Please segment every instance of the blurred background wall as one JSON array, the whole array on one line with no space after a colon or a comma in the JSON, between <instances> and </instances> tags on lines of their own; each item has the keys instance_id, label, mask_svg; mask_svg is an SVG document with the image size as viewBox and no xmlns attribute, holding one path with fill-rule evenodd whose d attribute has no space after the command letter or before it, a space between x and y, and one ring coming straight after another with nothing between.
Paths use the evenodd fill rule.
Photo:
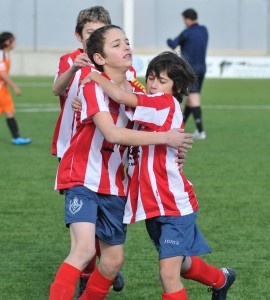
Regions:
<instances>
[{"instance_id":1,"label":"blurred background wall","mask_svg":"<svg viewBox=\"0 0 270 300\"><path fill-rule=\"evenodd\" d=\"M52 64L56 68L59 56L80 46L74 36L74 30L78 13L82 9L96 5L102 5L110 12L113 23L124 28L128 36L131 40L135 55L154 55L167 48L165 39L176 37L184 28L181 15L182 11L188 8L193 8L199 13L199 23L207 26L210 35L208 51L209 56L231 55L242 56L270 56L270 0L161 0L102 0L98 1L90 0L0 0L0 31L11 31L17 36L17 47L13 55L16 62L14 73L22 72L27 75L34 67L45 74L50 73ZM37 60L47 61L41 68L41 61L38 69ZM27 58L28 71L24 65Z\"/></svg>"}]
</instances>

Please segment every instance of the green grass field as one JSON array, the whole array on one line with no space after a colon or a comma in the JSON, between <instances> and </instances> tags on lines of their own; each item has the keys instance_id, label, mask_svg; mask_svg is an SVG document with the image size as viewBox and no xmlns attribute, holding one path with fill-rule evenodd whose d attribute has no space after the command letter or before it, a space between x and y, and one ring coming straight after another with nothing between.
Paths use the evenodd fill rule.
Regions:
<instances>
[{"instance_id":1,"label":"green grass field","mask_svg":"<svg viewBox=\"0 0 270 300\"><path fill-rule=\"evenodd\" d=\"M200 205L198 223L213 252L203 258L208 262L218 267L230 266L236 269L238 277L229 293L228 300L258 300L269 299L270 258L270 194L269 189L270 171L270 96L270 87L269 80L235 80L207 79L203 91L203 119L208 138L204 141L195 141L192 149L188 154L184 172L189 180L194 184ZM0 120L0 146L1 150L0 187L1 194L0 205L0 300L48 300L49 287L59 266L69 252L69 234L64 224L63 215L63 197L53 191L57 163L57 159L50 154L50 147L53 131L58 114L58 100L51 92L52 78L24 78L15 78L23 90L23 96L14 98L17 110L16 115L23 136L33 138L33 144L26 146L15 146L10 143L11 138L3 114ZM111 291L106 299L115 300L160 300L162 290L159 282L157 254L146 233L143 222L129 226L125 251L125 263L122 270L126 281L125 289L119 293ZM201 300L212 299L206 287L192 281L184 281L190 300ZM186 132L194 132L194 121L190 119L186 127Z\"/></svg>"}]
</instances>

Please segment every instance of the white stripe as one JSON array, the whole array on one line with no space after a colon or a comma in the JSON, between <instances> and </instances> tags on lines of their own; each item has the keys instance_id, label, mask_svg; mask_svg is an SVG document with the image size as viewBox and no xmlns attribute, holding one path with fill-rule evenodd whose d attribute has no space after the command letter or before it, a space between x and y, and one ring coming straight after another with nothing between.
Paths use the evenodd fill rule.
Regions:
<instances>
[{"instance_id":1,"label":"white stripe","mask_svg":"<svg viewBox=\"0 0 270 300\"><path fill-rule=\"evenodd\" d=\"M133 214L132 208L131 204L130 199L127 199L126 205L125 206L125 210L123 219L123 223L126 224L130 224Z\"/></svg>"},{"instance_id":2,"label":"white stripe","mask_svg":"<svg viewBox=\"0 0 270 300\"><path fill-rule=\"evenodd\" d=\"M133 117L133 120L137 121L136 120L150 123L151 124L155 124L159 126L163 126L168 116L170 108L166 108L159 110L158 110L155 108L139 106L137 106Z\"/></svg>"},{"instance_id":3,"label":"white stripe","mask_svg":"<svg viewBox=\"0 0 270 300\"><path fill-rule=\"evenodd\" d=\"M59 104L54 104L36 103L17 103L15 109L16 107L16 112L29 113L29 112L33 113L40 112L60 112L60 108Z\"/></svg>"},{"instance_id":4,"label":"white stripe","mask_svg":"<svg viewBox=\"0 0 270 300\"><path fill-rule=\"evenodd\" d=\"M53 80L51 83L47 82L17 82L17 85L23 87L51 87L52 89L53 82Z\"/></svg>"},{"instance_id":5,"label":"white stripe","mask_svg":"<svg viewBox=\"0 0 270 300\"><path fill-rule=\"evenodd\" d=\"M90 150L88 154L88 159L86 167L85 177L84 181L85 179L84 185L96 192L100 184L100 182L101 178L100 178L102 166L102 157L100 149L102 148L102 144L104 140L104 138L99 130L96 127L90 146Z\"/></svg>"},{"instance_id":6,"label":"white stripe","mask_svg":"<svg viewBox=\"0 0 270 300\"><path fill-rule=\"evenodd\" d=\"M42 112L59 112L60 110L60 108L59 107L55 108L57 107L51 107L49 108L34 108L20 109L16 109L16 112L28 113L31 112L29 113Z\"/></svg>"},{"instance_id":7,"label":"white stripe","mask_svg":"<svg viewBox=\"0 0 270 300\"><path fill-rule=\"evenodd\" d=\"M49 112L60 111L59 104L55 105L54 104L36 103L16 103L16 112ZM203 109L207 109L228 110L269 110L270 106L269 105L247 106L227 105L203 105ZM20 107L31 107L28 109L20 109Z\"/></svg>"},{"instance_id":8,"label":"white stripe","mask_svg":"<svg viewBox=\"0 0 270 300\"><path fill-rule=\"evenodd\" d=\"M70 143L71 138L74 132L74 127L73 126L77 125L72 121L76 121L74 119L74 112L72 109L71 103L74 98L77 94L78 88L81 72L81 70L78 70L75 74L75 76L69 89L67 97L65 101L63 109L63 113L59 129L59 132L57 140L57 157L63 157L63 155L65 151L68 147Z\"/></svg>"},{"instance_id":9,"label":"white stripe","mask_svg":"<svg viewBox=\"0 0 270 300\"><path fill-rule=\"evenodd\" d=\"M174 197L175 203L178 209L181 213L182 215L186 215L192 213L193 211L192 207L189 201L189 196L187 192L185 192L184 183L179 173L178 167L175 162L172 158L177 156L176 155L177 150L167 147L166 166L167 173L168 179L169 191L171 191Z\"/></svg>"},{"instance_id":10,"label":"white stripe","mask_svg":"<svg viewBox=\"0 0 270 300\"><path fill-rule=\"evenodd\" d=\"M42 106L47 107L57 107L55 106L59 107L59 106L58 102L57 104L43 103L19 103L15 105L17 106L15 107L38 107Z\"/></svg>"},{"instance_id":11,"label":"white stripe","mask_svg":"<svg viewBox=\"0 0 270 300\"><path fill-rule=\"evenodd\" d=\"M149 148L148 161L148 165L149 175L154 196L159 207L160 212L161 216L165 214L163 205L158 191L156 179L155 174L153 169L154 163L154 154L155 146L151 146L150 144Z\"/></svg>"}]
</instances>

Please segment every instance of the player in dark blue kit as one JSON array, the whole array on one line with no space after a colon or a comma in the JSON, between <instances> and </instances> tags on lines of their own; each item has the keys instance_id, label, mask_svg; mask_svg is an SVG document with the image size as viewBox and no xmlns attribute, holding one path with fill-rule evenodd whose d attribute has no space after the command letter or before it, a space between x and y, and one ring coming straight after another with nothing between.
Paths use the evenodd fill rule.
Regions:
<instances>
[{"instance_id":1,"label":"player in dark blue kit","mask_svg":"<svg viewBox=\"0 0 270 300\"><path fill-rule=\"evenodd\" d=\"M187 27L182 33L174 39L168 39L167 44L170 48L174 49L179 45L181 49L181 56L186 58L186 59L190 64L197 75L197 82L192 88L189 95L186 99L186 103L183 115L185 124L190 114L192 114L194 118L196 126L196 129L193 135L193 138L202 140L206 138L205 130L203 130L202 117L202 111L201 107L200 94L202 86L206 71L206 55L208 39L208 32L206 27L198 24L198 17L197 12L193 9L186 9L182 14L184 22Z\"/></svg>"}]
</instances>

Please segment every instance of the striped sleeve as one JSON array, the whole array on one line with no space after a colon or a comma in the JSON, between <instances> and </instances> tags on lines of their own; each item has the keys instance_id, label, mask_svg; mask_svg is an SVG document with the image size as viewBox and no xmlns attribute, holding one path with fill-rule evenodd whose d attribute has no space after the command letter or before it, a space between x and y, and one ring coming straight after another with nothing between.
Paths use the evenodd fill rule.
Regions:
<instances>
[{"instance_id":1,"label":"striped sleeve","mask_svg":"<svg viewBox=\"0 0 270 300\"><path fill-rule=\"evenodd\" d=\"M172 96L170 95L160 93L153 95L137 94L138 100L138 104L135 110L133 117L133 121L138 123L153 130L157 130L165 124L173 111L174 111L175 104Z\"/></svg>"},{"instance_id":2,"label":"striped sleeve","mask_svg":"<svg viewBox=\"0 0 270 300\"><path fill-rule=\"evenodd\" d=\"M108 98L104 93L100 86L93 81L90 81L80 87L79 93L79 97L82 102L81 117L81 122L87 122L91 121L91 117L95 114L102 111L109 112L108 105Z\"/></svg>"}]
</instances>

